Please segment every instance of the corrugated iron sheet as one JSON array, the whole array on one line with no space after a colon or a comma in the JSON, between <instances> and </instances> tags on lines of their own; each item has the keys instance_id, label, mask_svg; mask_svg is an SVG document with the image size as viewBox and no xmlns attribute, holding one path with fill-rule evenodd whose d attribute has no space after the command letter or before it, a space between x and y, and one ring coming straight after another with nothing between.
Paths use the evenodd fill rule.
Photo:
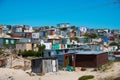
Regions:
<instances>
[{"instance_id":1,"label":"corrugated iron sheet","mask_svg":"<svg viewBox=\"0 0 120 80\"><path fill-rule=\"evenodd\" d=\"M32 69L32 72L39 73L45 73L56 71L54 70L53 70L55 67L57 72L58 66L58 59L53 58L55 59L49 58L51 59L36 59L32 60L32 67L31 65ZM55 65L53 66L52 62L55 61Z\"/></svg>"}]
</instances>

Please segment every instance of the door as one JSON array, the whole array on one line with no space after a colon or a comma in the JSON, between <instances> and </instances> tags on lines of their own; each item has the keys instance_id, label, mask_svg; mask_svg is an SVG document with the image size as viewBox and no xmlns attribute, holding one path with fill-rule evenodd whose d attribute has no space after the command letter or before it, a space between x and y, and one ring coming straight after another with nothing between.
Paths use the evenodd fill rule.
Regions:
<instances>
[{"instance_id":1,"label":"door","mask_svg":"<svg viewBox=\"0 0 120 80\"><path fill-rule=\"evenodd\" d=\"M53 72L56 72L57 68L56 70L56 60L52 60Z\"/></svg>"},{"instance_id":2,"label":"door","mask_svg":"<svg viewBox=\"0 0 120 80\"><path fill-rule=\"evenodd\" d=\"M67 65L75 67L75 55L73 54L71 55L66 55L64 56L65 62L64 63L64 67L69 66Z\"/></svg>"}]
</instances>

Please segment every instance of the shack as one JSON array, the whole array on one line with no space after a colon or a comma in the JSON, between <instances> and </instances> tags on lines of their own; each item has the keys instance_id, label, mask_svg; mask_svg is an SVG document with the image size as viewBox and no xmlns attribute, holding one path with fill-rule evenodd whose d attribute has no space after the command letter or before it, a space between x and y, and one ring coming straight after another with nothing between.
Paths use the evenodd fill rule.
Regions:
<instances>
[{"instance_id":1,"label":"shack","mask_svg":"<svg viewBox=\"0 0 120 80\"><path fill-rule=\"evenodd\" d=\"M53 72L57 72L58 70L58 59L56 58L42 58L38 59L33 59L31 60L31 64L32 72L37 73L44 73Z\"/></svg>"},{"instance_id":2,"label":"shack","mask_svg":"<svg viewBox=\"0 0 120 80\"><path fill-rule=\"evenodd\" d=\"M95 51L81 51L74 53L70 53L64 54L64 67L68 66L67 65L75 67L95 67L100 66L108 62L108 53L107 52L97 51L99 52Z\"/></svg>"}]
</instances>

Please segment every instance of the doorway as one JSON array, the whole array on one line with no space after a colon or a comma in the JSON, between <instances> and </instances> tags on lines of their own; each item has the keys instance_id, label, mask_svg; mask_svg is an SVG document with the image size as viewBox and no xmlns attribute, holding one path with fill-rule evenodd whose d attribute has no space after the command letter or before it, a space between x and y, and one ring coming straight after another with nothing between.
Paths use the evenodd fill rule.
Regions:
<instances>
[{"instance_id":1,"label":"doorway","mask_svg":"<svg viewBox=\"0 0 120 80\"><path fill-rule=\"evenodd\" d=\"M65 54L64 57L64 67L68 66L72 66L75 67L75 55L73 54Z\"/></svg>"}]
</instances>

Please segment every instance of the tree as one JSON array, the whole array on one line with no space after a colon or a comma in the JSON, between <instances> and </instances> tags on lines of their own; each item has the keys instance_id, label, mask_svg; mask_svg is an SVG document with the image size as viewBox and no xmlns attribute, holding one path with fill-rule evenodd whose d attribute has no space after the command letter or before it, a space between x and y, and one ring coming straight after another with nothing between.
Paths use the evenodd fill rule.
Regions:
<instances>
[{"instance_id":1,"label":"tree","mask_svg":"<svg viewBox=\"0 0 120 80\"><path fill-rule=\"evenodd\" d=\"M32 56L36 56L37 52L36 52L32 50L27 50L29 51L26 50L22 52L22 56L25 57Z\"/></svg>"},{"instance_id":2,"label":"tree","mask_svg":"<svg viewBox=\"0 0 120 80\"><path fill-rule=\"evenodd\" d=\"M93 33L89 34L90 33L86 33L82 36L86 36L85 37L90 39L91 43L92 41L92 39L94 39L98 37L97 34ZM85 42L86 42L86 41L85 40Z\"/></svg>"},{"instance_id":3,"label":"tree","mask_svg":"<svg viewBox=\"0 0 120 80\"><path fill-rule=\"evenodd\" d=\"M82 36L84 36L88 38L97 38L98 36L94 33L88 34L90 33L86 33Z\"/></svg>"},{"instance_id":4,"label":"tree","mask_svg":"<svg viewBox=\"0 0 120 80\"><path fill-rule=\"evenodd\" d=\"M34 31L36 32L40 32L40 29L35 29Z\"/></svg>"},{"instance_id":5,"label":"tree","mask_svg":"<svg viewBox=\"0 0 120 80\"><path fill-rule=\"evenodd\" d=\"M53 26L51 26L51 28L56 28Z\"/></svg>"},{"instance_id":6,"label":"tree","mask_svg":"<svg viewBox=\"0 0 120 80\"><path fill-rule=\"evenodd\" d=\"M89 36L89 34L87 33L85 33L82 35L88 38Z\"/></svg>"},{"instance_id":7,"label":"tree","mask_svg":"<svg viewBox=\"0 0 120 80\"><path fill-rule=\"evenodd\" d=\"M75 30L76 28L76 26L70 26L72 27L70 28Z\"/></svg>"},{"instance_id":8,"label":"tree","mask_svg":"<svg viewBox=\"0 0 120 80\"><path fill-rule=\"evenodd\" d=\"M114 30L113 31L112 29L111 34L114 34Z\"/></svg>"},{"instance_id":9,"label":"tree","mask_svg":"<svg viewBox=\"0 0 120 80\"><path fill-rule=\"evenodd\" d=\"M49 26L45 26L44 25L45 29L49 29Z\"/></svg>"},{"instance_id":10,"label":"tree","mask_svg":"<svg viewBox=\"0 0 120 80\"><path fill-rule=\"evenodd\" d=\"M97 38L97 35L94 33L93 33L89 35L89 38Z\"/></svg>"},{"instance_id":11,"label":"tree","mask_svg":"<svg viewBox=\"0 0 120 80\"><path fill-rule=\"evenodd\" d=\"M42 44L38 45L38 49L37 56L39 56L43 57L43 56L45 49L45 45L40 45Z\"/></svg>"},{"instance_id":12,"label":"tree","mask_svg":"<svg viewBox=\"0 0 120 80\"><path fill-rule=\"evenodd\" d=\"M65 27L61 28L58 28L62 31L66 31L68 29Z\"/></svg>"},{"instance_id":13,"label":"tree","mask_svg":"<svg viewBox=\"0 0 120 80\"><path fill-rule=\"evenodd\" d=\"M110 46L118 46L119 44L115 42L113 42L108 45Z\"/></svg>"},{"instance_id":14,"label":"tree","mask_svg":"<svg viewBox=\"0 0 120 80\"><path fill-rule=\"evenodd\" d=\"M79 38L77 37L74 37L70 38L71 41L74 40L78 42L79 40Z\"/></svg>"}]
</instances>

